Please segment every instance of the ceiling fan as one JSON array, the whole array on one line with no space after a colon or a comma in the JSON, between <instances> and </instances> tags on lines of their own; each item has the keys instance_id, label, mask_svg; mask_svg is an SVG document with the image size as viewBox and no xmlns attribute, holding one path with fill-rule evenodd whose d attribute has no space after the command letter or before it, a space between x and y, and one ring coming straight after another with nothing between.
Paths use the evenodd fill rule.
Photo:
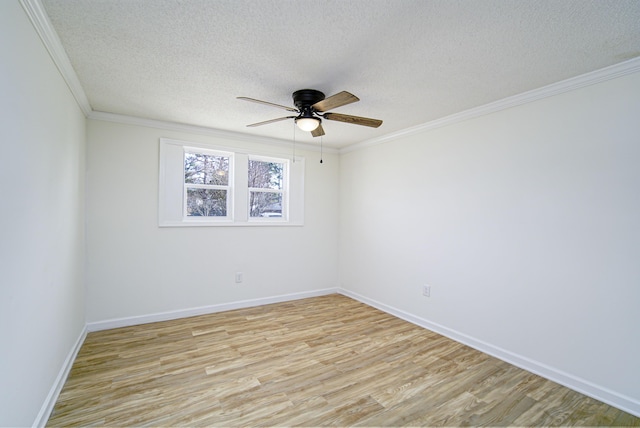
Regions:
<instances>
[{"instance_id":1,"label":"ceiling fan","mask_svg":"<svg viewBox=\"0 0 640 428\"><path fill-rule=\"evenodd\" d=\"M249 127L255 127L289 119L294 119L297 126L302 130L310 132L314 138L325 134L321 124L322 118L342 122L377 128L382 124L382 120L356 116L328 112L328 111L360 100L350 92L342 91L325 99L324 93L313 89L303 89L293 92L292 96L295 108L269 102L246 97L237 97L237 99L268 105L286 110L298 114L294 116L287 116L247 125Z\"/></svg>"}]
</instances>

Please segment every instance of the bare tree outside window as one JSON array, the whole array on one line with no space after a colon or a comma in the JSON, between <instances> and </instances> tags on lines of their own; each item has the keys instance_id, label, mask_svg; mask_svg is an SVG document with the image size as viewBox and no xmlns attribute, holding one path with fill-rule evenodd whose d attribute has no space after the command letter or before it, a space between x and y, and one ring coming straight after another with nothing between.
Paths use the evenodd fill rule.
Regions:
<instances>
[{"instance_id":1,"label":"bare tree outside window","mask_svg":"<svg viewBox=\"0 0 640 428\"><path fill-rule=\"evenodd\" d=\"M250 198L249 205L250 217L270 217L283 218L283 198L284 176L284 163L258 160L249 160L248 171L248 184L250 192Z\"/></svg>"},{"instance_id":2,"label":"bare tree outside window","mask_svg":"<svg viewBox=\"0 0 640 428\"><path fill-rule=\"evenodd\" d=\"M223 217L227 215L227 203L226 190L208 189L187 189L187 216L221 216Z\"/></svg>"},{"instance_id":3,"label":"bare tree outside window","mask_svg":"<svg viewBox=\"0 0 640 428\"><path fill-rule=\"evenodd\" d=\"M223 185L228 185L229 175L229 158L224 156L216 156L199 153L187 153L185 155L185 183L192 184Z\"/></svg>"},{"instance_id":4,"label":"bare tree outside window","mask_svg":"<svg viewBox=\"0 0 640 428\"><path fill-rule=\"evenodd\" d=\"M186 215L193 217L227 217L227 207L229 176L229 157L200 153L185 152L184 159L184 166L186 198Z\"/></svg>"}]
</instances>

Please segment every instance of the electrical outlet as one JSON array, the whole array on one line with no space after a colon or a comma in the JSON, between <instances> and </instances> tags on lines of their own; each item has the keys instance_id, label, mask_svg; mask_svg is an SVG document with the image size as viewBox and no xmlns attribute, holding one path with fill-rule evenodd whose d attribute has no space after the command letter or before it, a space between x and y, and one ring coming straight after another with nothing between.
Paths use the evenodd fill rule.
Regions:
<instances>
[{"instance_id":1,"label":"electrical outlet","mask_svg":"<svg viewBox=\"0 0 640 428\"><path fill-rule=\"evenodd\" d=\"M242 283L243 281L243 272L236 272L235 275L235 282L238 283Z\"/></svg>"},{"instance_id":2,"label":"electrical outlet","mask_svg":"<svg viewBox=\"0 0 640 428\"><path fill-rule=\"evenodd\" d=\"M429 285L423 285L423 296L428 297L430 297L431 291L431 286Z\"/></svg>"}]
</instances>

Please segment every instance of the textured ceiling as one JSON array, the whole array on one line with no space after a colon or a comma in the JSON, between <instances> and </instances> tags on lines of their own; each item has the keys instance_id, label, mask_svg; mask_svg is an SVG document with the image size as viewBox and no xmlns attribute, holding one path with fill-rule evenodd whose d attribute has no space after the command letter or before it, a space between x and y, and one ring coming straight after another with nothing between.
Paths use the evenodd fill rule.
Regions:
<instances>
[{"instance_id":1,"label":"textured ceiling","mask_svg":"<svg viewBox=\"0 0 640 428\"><path fill-rule=\"evenodd\" d=\"M291 93L297 89L314 88L329 96L344 89L358 96L362 101L339 108L334 112L383 119L383 125L376 129L325 120L325 146L343 147L398 131L640 56L640 1L636 0L343 0L41 0L80 80L93 110L194 125L289 140L294 136L293 120L247 129L247 124L289 115L283 110L235 99L244 96L292 106ZM299 130L296 134L297 141L319 141Z\"/></svg>"}]
</instances>

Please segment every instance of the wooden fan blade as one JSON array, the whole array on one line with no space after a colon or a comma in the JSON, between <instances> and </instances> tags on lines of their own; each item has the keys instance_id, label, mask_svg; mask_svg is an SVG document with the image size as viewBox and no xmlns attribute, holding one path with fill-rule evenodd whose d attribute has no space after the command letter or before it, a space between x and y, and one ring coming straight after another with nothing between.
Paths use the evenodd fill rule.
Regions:
<instances>
[{"instance_id":1,"label":"wooden fan blade","mask_svg":"<svg viewBox=\"0 0 640 428\"><path fill-rule=\"evenodd\" d=\"M237 99L253 102L257 103L271 106L287 110L288 111L294 112L298 113L298 110L292 107L289 107L273 103L255 99L246 97L237 97Z\"/></svg>"},{"instance_id":2,"label":"wooden fan blade","mask_svg":"<svg viewBox=\"0 0 640 428\"><path fill-rule=\"evenodd\" d=\"M248 127L255 127L268 124L285 120L297 117L295 116L286 116L288 117L283 117L269 120L261 122L250 124L246 126Z\"/></svg>"},{"instance_id":3,"label":"wooden fan blade","mask_svg":"<svg viewBox=\"0 0 640 428\"><path fill-rule=\"evenodd\" d=\"M321 124L319 124L317 128L311 131L312 136L315 137L325 135L325 133Z\"/></svg>"},{"instance_id":4,"label":"wooden fan blade","mask_svg":"<svg viewBox=\"0 0 640 428\"><path fill-rule=\"evenodd\" d=\"M323 112L342 106L355 102L359 101L359 98L352 94L345 91L343 91L338 93L316 103L311 106L318 112Z\"/></svg>"},{"instance_id":5,"label":"wooden fan blade","mask_svg":"<svg viewBox=\"0 0 640 428\"><path fill-rule=\"evenodd\" d=\"M383 122L382 120L342 114L334 113L327 113L322 116L328 120L333 120L348 123L376 128L380 126Z\"/></svg>"}]
</instances>

